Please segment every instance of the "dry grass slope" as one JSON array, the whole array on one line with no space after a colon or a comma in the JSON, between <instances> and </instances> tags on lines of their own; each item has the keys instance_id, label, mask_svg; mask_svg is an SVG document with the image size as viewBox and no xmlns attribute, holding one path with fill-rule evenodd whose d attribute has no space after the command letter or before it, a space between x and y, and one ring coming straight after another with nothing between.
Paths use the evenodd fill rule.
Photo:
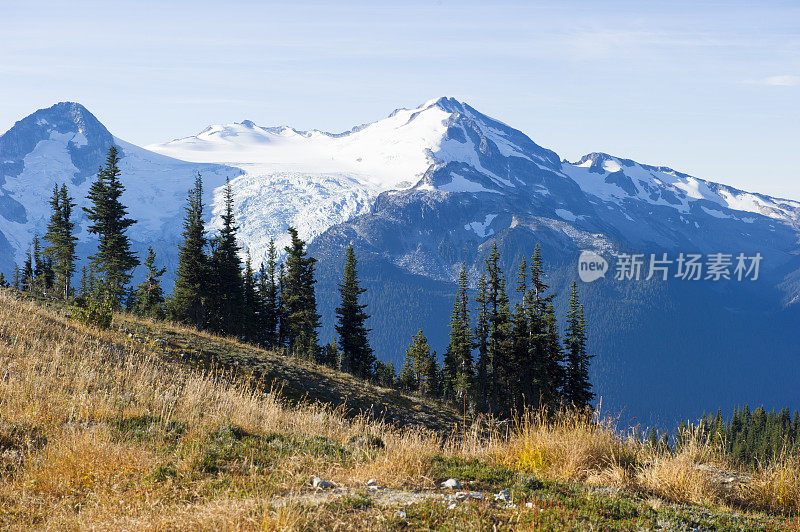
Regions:
<instances>
[{"instance_id":1,"label":"dry grass slope","mask_svg":"<svg viewBox=\"0 0 800 532\"><path fill-rule=\"evenodd\" d=\"M502 432L475 425L446 434L420 426L419 419L449 419L454 413L435 414L436 405L405 397L407 411L431 410L424 418L412 418L406 428L320 402L297 402L253 384L247 373L221 371L224 353L247 353L273 366L260 371L286 372L279 366L289 363L301 385L304 377L320 388L328 383L389 402L394 391L357 391L366 386L335 372L290 361L236 343L189 330L118 316L113 329L102 331L75 324L60 311L19 299L0 289L0 525L4 529L232 530L407 529L621 529L710 525L719 529L799 529L795 516L800 508L800 476L796 459L789 457L763 470L749 472L747 482L718 480L727 465L712 446L695 438L677 454L651 448L616 433L610 424L565 414L555 419L533 414ZM440 492L438 481L457 476L469 491L485 492L485 498L458 503ZM336 483L337 489L324 492L310 488L309 477L316 475ZM382 439L383 448L351 445L352 439L368 435ZM514 503L493 501L492 492L508 487ZM367 490L364 483L374 477L385 490ZM166 347L156 332L172 331ZM203 350L217 357L212 365L202 356ZM395 407L396 422L403 422L403 409ZM179 356L200 349L199 357ZM330 395L333 405L341 391Z\"/></svg>"}]
</instances>

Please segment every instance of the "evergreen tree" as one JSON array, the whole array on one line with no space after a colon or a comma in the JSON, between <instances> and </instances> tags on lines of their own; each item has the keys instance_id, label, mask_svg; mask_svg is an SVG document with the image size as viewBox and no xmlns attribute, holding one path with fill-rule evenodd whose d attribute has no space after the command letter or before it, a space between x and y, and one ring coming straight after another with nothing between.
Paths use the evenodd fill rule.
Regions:
<instances>
[{"instance_id":1,"label":"evergreen tree","mask_svg":"<svg viewBox=\"0 0 800 532\"><path fill-rule=\"evenodd\" d=\"M26 258L23 267L20 288L22 291L26 291L30 290L34 281L34 273L32 257L30 247L26 254Z\"/></svg>"},{"instance_id":2,"label":"evergreen tree","mask_svg":"<svg viewBox=\"0 0 800 532\"><path fill-rule=\"evenodd\" d=\"M530 358L531 323L531 316L529 311L531 294L528 290L527 279L528 274L526 261L523 256L518 271L518 278L516 291L521 294L522 301L514 305L514 311L512 317L512 353L513 365L517 373L516 386L512 402L514 409L521 409L530 404L535 404L536 396L535 376Z\"/></svg>"},{"instance_id":3,"label":"evergreen tree","mask_svg":"<svg viewBox=\"0 0 800 532\"><path fill-rule=\"evenodd\" d=\"M8 288L9 286L8 282L6 281L5 276L3 272L0 272L0 288Z\"/></svg>"},{"instance_id":4,"label":"evergreen tree","mask_svg":"<svg viewBox=\"0 0 800 532\"><path fill-rule=\"evenodd\" d=\"M383 362L377 359L375 366L375 371L374 380L380 385L386 387L393 387L395 384L395 368L392 362L383 363Z\"/></svg>"},{"instance_id":5,"label":"evergreen tree","mask_svg":"<svg viewBox=\"0 0 800 532\"><path fill-rule=\"evenodd\" d=\"M418 381L414 371L413 364L408 357L408 351L406 351L406 355L404 358L404 362L399 375L396 381L396 383L399 389L406 392L415 392L418 387Z\"/></svg>"},{"instance_id":6,"label":"evergreen tree","mask_svg":"<svg viewBox=\"0 0 800 532\"><path fill-rule=\"evenodd\" d=\"M29 284L33 292L44 293L46 289L45 268L44 259L42 255L40 242L38 234L34 234L31 246L32 248L32 272Z\"/></svg>"},{"instance_id":7,"label":"evergreen tree","mask_svg":"<svg viewBox=\"0 0 800 532\"><path fill-rule=\"evenodd\" d=\"M285 348L289 337L287 311L285 288L286 284L285 267L282 262L279 267L278 284L278 310L277 314L278 324L277 347Z\"/></svg>"},{"instance_id":8,"label":"evergreen tree","mask_svg":"<svg viewBox=\"0 0 800 532\"><path fill-rule=\"evenodd\" d=\"M460 401L470 397L475 377L474 373L472 353L474 347L472 330L470 328L470 322L468 306L468 280L465 266L462 265L458 282L458 287L453 308L451 314L448 350L445 355L442 369L443 377L442 388L446 397L454 398Z\"/></svg>"},{"instance_id":9,"label":"evergreen tree","mask_svg":"<svg viewBox=\"0 0 800 532\"><path fill-rule=\"evenodd\" d=\"M131 270L140 263L130 248L130 242L125 232L135 221L126 217L128 211L120 201L124 188L120 181L119 158L117 149L113 146L109 149L105 167L99 170L96 181L92 184L87 198L91 203L91 207L84 209L90 222L88 231L98 236L98 248L96 253L90 257L98 272L103 274L102 290L108 297L113 308L119 308L125 293L125 288L131 277Z\"/></svg>"},{"instance_id":10,"label":"evergreen tree","mask_svg":"<svg viewBox=\"0 0 800 532\"><path fill-rule=\"evenodd\" d=\"M495 243L486 262L487 284L487 307L489 315L488 328L487 367L489 411L502 415L509 415L514 406L513 399L517 390L516 370L512 347L512 326L508 299L505 288L505 280L499 264L500 256Z\"/></svg>"},{"instance_id":11,"label":"evergreen tree","mask_svg":"<svg viewBox=\"0 0 800 532\"><path fill-rule=\"evenodd\" d=\"M543 262L539 245L537 243L531 261L529 290L524 299L524 305L527 316L528 337L527 342L527 358L520 352L519 368L523 394L527 404L535 406L552 406L558 396L558 382L559 372L552 364L552 360L558 360L558 353L554 351L553 334L557 333L554 313L548 311L554 295L546 295L548 287L544 280Z\"/></svg>"},{"instance_id":12,"label":"evergreen tree","mask_svg":"<svg viewBox=\"0 0 800 532\"><path fill-rule=\"evenodd\" d=\"M513 352L513 327L508 298L506 294L505 280L501 278L500 288L497 295L498 307L497 315L493 317L490 332L490 358L492 362L492 411L496 412L501 415L508 416L518 407L519 389L519 379L518 369Z\"/></svg>"},{"instance_id":13,"label":"evergreen tree","mask_svg":"<svg viewBox=\"0 0 800 532\"><path fill-rule=\"evenodd\" d=\"M246 254L246 258L243 279L243 294L244 300L242 321L243 333L246 339L251 342L257 342L259 338L260 328L259 320L260 316L260 310L262 306L256 287L256 278L252 266L252 261L249 249Z\"/></svg>"},{"instance_id":14,"label":"evergreen tree","mask_svg":"<svg viewBox=\"0 0 800 532\"><path fill-rule=\"evenodd\" d=\"M144 265L147 271L145 280L139 284L135 293L133 305L136 312L142 315L148 316L160 319L164 317L164 294L161 285L160 278L165 273L166 268L159 269L155 264L156 258L154 250L149 246L147 255Z\"/></svg>"},{"instance_id":15,"label":"evergreen tree","mask_svg":"<svg viewBox=\"0 0 800 532\"><path fill-rule=\"evenodd\" d=\"M306 256L305 242L299 238L296 228L288 228L292 242L285 249L287 253L286 264L286 272L281 292L285 309L286 331L289 351L295 355L312 359L317 357L317 330L320 326L320 317L317 313L314 272L316 259Z\"/></svg>"},{"instance_id":16,"label":"evergreen tree","mask_svg":"<svg viewBox=\"0 0 800 532\"><path fill-rule=\"evenodd\" d=\"M53 262L52 258L45 256L43 259L43 264L42 268L43 274L43 283L48 294L50 293L54 287L55 279L55 275L53 267Z\"/></svg>"},{"instance_id":17,"label":"evergreen tree","mask_svg":"<svg viewBox=\"0 0 800 532\"><path fill-rule=\"evenodd\" d=\"M262 262L259 274L259 291L261 306L261 319L262 343L268 347L274 347L278 345L278 327L280 307L279 302L279 294L278 283L276 279L276 268L277 264L275 244L273 238L270 241L266 266Z\"/></svg>"},{"instance_id":18,"label":"evergreen tree","mask_svg":"<svg viewBox=\"0 0 800 532\"><path fill-rule=\"evenodd\" d=\"M210 328L222 334L237 335L243 332L242 316L244 304L242 264L238 253L240 249L236 239L236 233L238 229L235 223L233 193L229 182L226 182L224 193L224 211L221 217L222 227L213 242L210 264Z\"/></svg>"},{"instance_id":19,"label":"evergreen tree","mask_svg":"<svg viewBox=\"0 0 800 532\"><path fill-rule=\"evenodd\" d=\"M651 427L647 439L648 444L651 448L655 448L657 446L658 442L658 437L655 428Z\"/></svg>"},{"instance_id":20,"label":"evergreen tree","mask_svg":"<svg viewBox=\"0 0 800 532\"><path fill-rule=\"evenodd\" d=\"M372 378L374 371L375 357L368 341L368 333L370 329L366 328L365 323L369 316L364 310L367 305L359 303L359 297L367 290L359 286L356 257L351 244L346 251L344 270L341 283L338 285L341 299L340 306L336 309L337 321L335 328L337 334L341 351L341 366L343 370L365 379Z\"/></svg>"},{"instance_id":21,"label":"evergreen tree","mask_svg":"<svg viewBox=\"0 0 800 532\"><path fill-rule=\"evenodd\" d=\"M565 380L565 374L563 364L563 352L561 348L561 341L558 330L557 320L552 302L547 304L544 316L545 326L545 338L543 366L543 373L541 381L541 404L552 409L556 408L563 399L562 392Z\"/></svg>"},{"instance_id":22,"label":"evergreen tree","mask_svg":"<svg viewBox=\"0 0 800 532\"><path fill-rule=\"evenodd\" d=\"M581 408L589 405L594 395L591 390L588 373L589 361L591 357L587 352L586 345L586 338L585 321L583 308L579 301L579 296L576 283L573 281L571 288L567 318L567 327L565 333L566 367L566 373L564 385L564 397L567 402Z\"/></svg>"},{"instance_id":23,"label":"evergreen tree","mask_svg":"<svg viewBox=\"0 0 800 532\"><path fill-rule=\"evenodd\" d=\"M488 334L489 326L488 287L486 277L483 271L478 280L476 297L477 313L476 324L474 334L478 351L478 360L476 373L475 392L476 407L481 411L485 411L488 406L487 395L489 388Z\"/></svg>"},{"instance_id":24,"label":"evergreen tree","mask_svg":"<svg viewBox=\"0 0 800 532\"><path fill-rule=\"evenodd\" d=\"M336 342L329 342L320 349L317 358L317 362L328 367L335 369L339 369L341 356L337 347Z\"/></svg>"},{"instance_id":25,"label":"evergreen tree","mask_svg":"<svg viewBox=\"0 0 800 532\"><path fill-rule=\"evenodd\" d=\"M403 368L401 372L399 383L404 390L411 391L418 391L429 394L431 382L428 380L432 355L426 338L421 329L412 337L412 342L406 350Z\"/></svg>"},{"instance_id":26,"label":"evergreen tree","mask_svg":"<svg viewBox=\"0 0 800 532\"><path fill-rule=\"evenodd\" d=\"M21 289L22 272L17 263L15 261L12 280L12 284L13 288L18 290Z\"/></svg>"},{"instance_id":27,"label":"evergreen tree","mask_svg":"<svg viewBox=\"0 0 800 532\"><path fill-rule=\"evenodd\" d=\"M71 281L75 268L75 253L77 238L74 234L74 223L72 219L72 209L76 206L69 195L65 183L59 188L56 184L50 202L52 210L51 216L44 239L49 245L45 252L52 263L52 269L54 277L54 288L59 297L66 299L71 295L72 290Z\"/></svg>"},{"instance_id":28,"label":"evergreen tree","mask_svg":"<svg viewBox=\"0 0 800 532\"><path fill-rule=\"evenodd\" d=\"M209 266L205 248L207 244L203 222L202 177L198 172L195 181L194 188L189 191L187 201L186 212L183 224L183 242L179 247L179 253L174 290L170 303L170 314L175 320L202 328L206 327L208 318Z\"/></svg>"},{"instance_id":29,"label":"evergreen tree","mask_svg":"<svg viewBox=\"0 0 800 532\"><path fill-rule=\"evenodd\" d=\"M440 381L441 375L438 364L436 351L434 350L429 356L425 364L425 370L423 384L420 390L422 394L432 397L439 397L441 392L440 385Z\"/></svg>"},{"instance_id":30,"label":"evergreen tree","mask_svg":"<svg viewBox=\"0 0 800 532\"><path fill-rule=\"evenodd\" d=\"M34 234L32 242L33 256L32 264L33 270L33 276L34 280L40 280L43 275L43 259L41 253L41 248L39 239L38 234Z\"/></svg>"},{"instance_id":31,"label":"evergreen tree","mask_svg":"<svg viewBox=\"0 0 800 532\"><path fill-rule=\"evenodd\" d=\"M88 298L90 288L88 276L87 274L87 270L86 266L82 266L80 283L79 286L79 296L84 299Z\"/></svg>"}]
</instances>

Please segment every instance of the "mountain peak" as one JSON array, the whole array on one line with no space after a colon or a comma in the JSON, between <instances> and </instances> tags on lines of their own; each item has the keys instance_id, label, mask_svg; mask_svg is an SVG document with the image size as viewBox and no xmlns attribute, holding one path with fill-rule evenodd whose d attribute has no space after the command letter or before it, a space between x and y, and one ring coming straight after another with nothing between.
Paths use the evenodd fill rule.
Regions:
<instances>
[{"instance_id":1,"label":"mountain peak","mask_svg":"<svg viewBox=\"0 0 800 532\"><path fill-rule=\"evenodd\" d=\"M114 142L114 137L98 119L80 103L67 101L57 103L48 108L40 109L15 123L13 127L0 137L0 151L3 155L4 165L0 170L0 184L6 176L18 175L23 169L23 161L37 146L42 141L59 139L69 152L75 167L79 170L73 177L73 182L78 183L94 172L103 160L105 153Z\"/></svg>"},{"instance_id":2,"label":"mountain peak","mask_svg":"<svg viewBox=\"0 0 800 532\"><path fill-rule=\"evenodd\" d=\"M437 107L447 112L464 112L466 104L453 97L443 96L429 101L422 105L423 108Z\"/></svg>"},{"instance_id":3,"label":"mountain peak","mask_svg":"<svg viewBox=\"0 0 800 532\"><path fill-rule=\"evenodd\" d=\"M65 101L57 103L48 108L43 108L38 110L19 121L6 134L10 133L16 129L29 127L56 130L61 133L72 131L85 133L90 130L101 130L107 133L106 129L88 109L81 104L76 102Z\"/></svg>"}]
</instances>

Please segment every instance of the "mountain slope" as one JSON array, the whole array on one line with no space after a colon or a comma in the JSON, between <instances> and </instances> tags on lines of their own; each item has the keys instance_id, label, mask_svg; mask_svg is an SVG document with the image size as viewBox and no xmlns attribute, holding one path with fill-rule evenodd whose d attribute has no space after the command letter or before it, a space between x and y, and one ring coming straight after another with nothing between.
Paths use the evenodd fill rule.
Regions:
<instances>
[{"instance_id":1,"label":"mountain slope","mask_svg":"<svg viewBox=\"0 0 800 532\"><path fill-rule=\"evenodd\" d=\"M425 530L490 528L494 530L544 529L595 530L670 529L785 530L795 525L800 502L796 459L788 458L747 473L724 467L726 458L717 447L701 441L679 452L622 439L606 422L590 423L583 416L488 430L485 420L442 433L440 424L470 421L436 403L377 388L353 377L193 330L116 315L111 329L101 330L74 322L53 305L41 306L0 288L0 448L3 529L196 530L334 530ZM395 416L392 424L357 413L359 403L381 400ZM286 400L286 390L297 400L296 375L305 373L312 387L306 401ZM214 372L196 364L197 354L219 356ZM454 477L465 491L449 490L440 483ZM252 364L274 372L246 378ZM272 387L270 377L283 375L289 383ZM341 403L341 392L348 390L356 401Z\"/></svg>"}]
</instances>

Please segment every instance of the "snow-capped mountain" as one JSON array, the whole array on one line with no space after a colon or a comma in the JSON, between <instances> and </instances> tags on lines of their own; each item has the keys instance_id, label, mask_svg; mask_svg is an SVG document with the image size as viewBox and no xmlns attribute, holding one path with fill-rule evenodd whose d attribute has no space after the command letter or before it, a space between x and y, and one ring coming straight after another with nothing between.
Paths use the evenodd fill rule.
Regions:
<instances>
[{"instance_id":1,"label":"snow-capped mountain","mask_svg":"<svg viewBox=\"0 0 800 532\"><path fill-rule=\"evenodd\" d=\"M123 199L131 216L138 221L129 231L131 238L140 247L152 243L156 249L168 250L177 243L187 190L191 188L195 174L199 171L203 174L209 194L224 183L226 177L236 178L242 171L216 164L187 163L146 150L115 137L84 107L76 103L65 102L38 111L18 122L0 138L0 268L8 274L16 261L20 265L35 233L44 235L50 215L49 200L56 185L66 183L78 207L75 212L79 218L78 233L82 248L91 245L81 207L86 206L85 197L99 167L104 163L108 148L113 144L121 153L121 168L126 189Z\"/></svg>"},{"instance_id":2,"label":"snow-capped mountain","mask_svg":"<svg viewBox=\"0 0 800 532\"><path fill-rule=\"evenodd\" d=\"M198 171L203 174L209 206L207 228L215 230L221 206L221 188L228 176L233 187L240 243L259 263L271 237L282 246L288 225L297 227L318 261L318 296L323 322L322 340L330 341L343 246L354 244L371 314L372 342L381 357L399 364L410 335L421 326L440 353L446 346L446 324L458 270L464 262L474 279L493 242L500 246L510 287L519 262L539 242L548 265L548 283L561 294L575 277L579 251L592 248L610 259L618 253L740 253L763 256L758 283L728 283L665 281L622 282L610 277L581 287L589 318L591 349L597 356L592 370L597 392L612 410L628 408L626 416L651 423L745 402L782 406L800 400L800 304L800 202L747 192L658 166L594 152L571 164L517 130L451 98L440 98L340 134L259 126L250 121L210 126L197 135L140 148L116 138L80 104L64 103L33 113L0 137L0 269L8 274L15 261L21 261L34 233L43 234L49 214L47 201L56 183L66 182L80 206L110 144L121 148L125 204L138 222L129 231L138 251L152 244L168 269L167 288L171 288L186 192ZM80 255L85 257L93 247L82 223Z\"/></svg>"},{"instance_id":3,"label":"snow-capped mountain","mask_svg":"<svg viewBox=\"0 0 800 532\"><path fill-rule=\"evenodd\" d=\"M280 244L289 225L295 226L304 238L311 240L331 226L369 211L377 196L384 191L411 189L434 165L451 162L466 163L491 182L488 186L500 189L511 182L482 167L478 153L487 136L507 154L519 154L531 163L530 157L544 165L558 164L557 155L539 147L521 134L516 138L506 139L486 116L484 128L457 118L465 108L459 102L443 98L427 102L418 108L396 110L388 118L338 134L316 131L300 131L287 127L259 127L251 121L207 127L198 135L147 146L147 149L182 160L209 163L221 163L239 168L245 173L232 183L243 214L239 217L243 236L255 258L264 256L270 235L278 235ZM445 190L458 190L459 182L445 186ZM483 184L466 184L472 190L480 190Z\"/></svg>"}]
</instances>

